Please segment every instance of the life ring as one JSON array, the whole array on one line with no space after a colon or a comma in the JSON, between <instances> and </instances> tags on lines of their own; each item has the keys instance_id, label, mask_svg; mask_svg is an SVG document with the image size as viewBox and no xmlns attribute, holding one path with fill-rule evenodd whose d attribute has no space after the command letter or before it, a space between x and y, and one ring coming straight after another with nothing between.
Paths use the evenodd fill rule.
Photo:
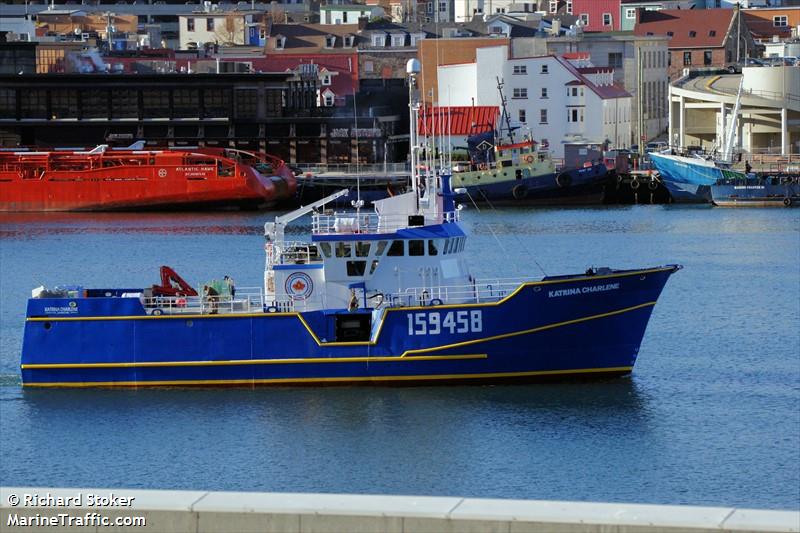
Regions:
<instances>
[{"instance_id":1,"label":"life ring","mask_svg":"<svg viewBox=\"0 0 800 533\"><path fill-rule=\"evenodd\" d=\"M184 298L178 298L175 303L177 307L186 307L187 303L187 300Z\"/></svg>"},{"instance_id":2,"label":"life ring","mask_svg":"<svg viewBox=\"0 0 800 533\"><path fill-rule=\"evenodd\" d=\"M658 182L651 178L648 184L648 188L652 191L655 191L658 187Z\"/></svg>"},{"instance_id":3,"label":"life ring","mask_svg":"<svg viewBox=\"0 0 800 533\"><path fill-rule=\"evenodd\" d=\"M157 308L151 311L151 315L155 316L159 316L163 315L163 311L161 309Z\"/></svg>"},{"instance_id":4,"label":"life ring","mask_svg":"<svg viewBox=\"0 0 800 533\"><path fill-rule=\"evenodd\" d=\"M556 178L556 183L559 187L563 188L570 187L572 180L571 176L567 173L560 173Z\"/></svg>"},{"instance_id":5,"label":"life ring","mask_svg":"<svg viewBox=\"0 0 800 533\"><path fill-rule=\"evenodd\" d=\"M531 155L529 155L525 157L525 162L529 163L530 164L534 162L534 157Z\"/></svg>"},{"instance_id":6,"label":"life ring","mask_svg":"<svg viewBox=\"0 0 800 533\"><path fill-rule=\"evenodd\" d=\"M527 196L528 192L527 187L523 184L517 184L512 190L512 196L517 200L523 199Z\"/></svg>"},{"instance_id":7,"label":"life ring","mask_svg":"<svg viewBox=\"0 0 800 533\"><path fill-rule=\"evenodd\" d=\"M630 186L632 190L636 190L640 187L640 183L638 179L634 177L630 183Z\"/></svg>"},{"instance_id":8,"label":"life ring","mask_svg":"<svg viewBox=\"0 0 800 533\"><path fill-rule=\"evenodd\" d=\"M438 298L435 298L430 301L430 305L432 306L436 306L444 304L442 300Z\"/></svg>"},{"instance_id":9,"label":"life ring","mask_svg":"<svg viewBox=\"0 0 800 533\"><path fill-rule=\"evenodd\" d=\"M792 206L793 202L792 198L786 197L783 201L783 205L786 207L790 207Z\"/></svg>"}]
</instances>

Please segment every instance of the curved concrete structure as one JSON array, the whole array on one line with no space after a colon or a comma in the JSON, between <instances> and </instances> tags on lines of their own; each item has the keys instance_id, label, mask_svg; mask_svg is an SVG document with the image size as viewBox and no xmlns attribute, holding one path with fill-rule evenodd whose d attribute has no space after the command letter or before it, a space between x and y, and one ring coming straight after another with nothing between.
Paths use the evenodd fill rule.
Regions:
<instances>
[{"instance_id":1,"label":"curved concrete structure","mask_svg":"<svg viewBox=\"0 0 800 533\"><path fill-rule=\"evenodd\" d=\"M757 510L720 507L668 506L655 505L429 497L321 494L256 493L98 489L0 488L0 531L83 531L155 531L166 533L236 532L357 532L362 531L409 532L530 532L665 533L758 532L795 533L800 531L800 512ZM60 514L84 518L92 522L100 521L95 514L113 521L120 517L144 517L144 526L82 527L23 526L24 517L38 517L39 522ZM88 505L98 497L107 505L99 507Z\"/></svg>"},{"instance_id":2,"label":"curved concrete structure","mask_svg":"<svg viewBox=\"0 0 800 533\"><path fill-rule=\"evenodd\" d=\"M741 110L737 135L740 140L738 144L744 151L756 153L763 152L790 154L800 153L800 67L747 67L742 69L742 74L705 75L694 73L677 81L670 86L669 109L670 121L669 138L672 145L681 147L700 146L708 150L721 148L723 134L735 103L740 82L743 78Z\"/></svg>"}]
</instances>

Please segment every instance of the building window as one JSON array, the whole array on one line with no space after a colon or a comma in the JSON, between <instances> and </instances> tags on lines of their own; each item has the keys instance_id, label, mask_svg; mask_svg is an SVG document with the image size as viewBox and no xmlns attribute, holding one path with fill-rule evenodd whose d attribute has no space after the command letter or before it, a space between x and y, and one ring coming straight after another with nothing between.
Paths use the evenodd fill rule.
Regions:
<instances>
[{"instance_id":1,"label":"building window","mask_svg":"<svg viewBox=\"0 0 800 533\"><path fill-rule=\"evenodd\" d=\"M708 50L704 52L704 66L708 66L712 64L712 51Z\"/></svg>"},{"instance_id":2,"label":"building window","mask_svg":"<svg viewBox=\"0 0 800 533\"><path fill-rule=\"evenodd\" d=\"M374 70L374 65L372 61L365 61L364 66L364 71L367 72L372 73Z\"/></svg>"},{"instance_id":3,"label":"building window","mask_svg":"<svg viewBox=\"0 0 800 533\"><path fill-rule=\"evenodd\" d=\"M540 124L547 124L548 122L548 116L547 109L541 109L540 112Z\"/></svg>"},{"instance_id":4,"label":"building window","mask_svg":"<svg viewBox=\"0 0 800 533\"><path fill-rule=\"evenodd\" d=\"M428 2L427 5L427 13L432 14L434 10L434 6L433 2Z\"/></svg>"},{"instance_id":5,"label":"building window","mask_svg":"<svg viewBox=\"0 0 800 533\"><path fill-rule=\"evenodd\" d=\"M551 0L549 3L549 12L552 13L557 13L558 7L558 2L556 1Z\"/></svg>"},{"instance_id":6,"label":"building window","mask_svg":"<svg viewBox=\"0 0 800 533\"><path fill-rule=\"evenodd\" d=\"M391 37L393 47L403 47L405 44L405 35L401 34L396 34Z\"/></svg>"},{"instance_id":7,"label":"building window","mask_svg":"<svg viewBox=\"0 0 800 533\"><path fill-rule=\"evenodd\" d=\"M787 27L788 25L788 20L787 16L783 15L784 16L774 16L773 19L773 26L776 27Z\"/></svg>"},{"instance_id":8,"label":"building window","mask_svg":"<svg viewBox=\"0 0 800 533\"><path fill-rule=\"evenodd\" d=\"M214 29L215 25L214 18L206 18L206 31L212 32Z\"/></svg>"},{"instance_id":9,"label":"building window","mask_svg":"<svg viewBox=\"0 0 800 533\"><path fill-rule=\"evenodd\" d=\"M500 26L492 26L490 29L490 33L493 34L499 34L504 33L503 28Z\"/></svg>"},{"instance_id":10,"label":"building window","mask_svg":"<svg viewBox=\"0 0 800 533\"><path fill-rule=\"evenodd\" d=\"M330 74L326 74L322 76L321 81L321 85L326 86L330 86L331 84L331 76Z\"/></svg>"},{"instance_id":11,"label":"building window","mask_svg":"<svg viewBox=\"0 0 800 533\"><path fill-rule=\"evenodd\" d=\"M277 38L276 36L275 47L277 49L284 49L285 43L286 38L282 36L278 36Z\"/></svg>"},{"instance_id":12,"label":"building window","mask_svg":"<svg viewBox=\"0 0 800 533\"><path fill-rule=\"evenodd\" d=\"M335 45L335 36L330 35L325 37L325 47L328 48L333 48Z\"/></svg>"},{"instance_id":13,"label":"building window","mask_svg":"<svg viewBox=\"0 0 800 533\"><path fill-rule=\"evenodd\" d=\"M544 87L541 90L541 98L546 99L548 98L548 89Z\"/></svg>"},{"instance_id":14,"label":"building window","mask_svg":"<svg viewBox=\"0 0 800 533\"><path fill-rule=\"evenodd\" d=\"M566 10L567 14L573 15L573 1L571 0L567 0Z\"/></svg>"},{"instance_id":15,"label":"building window","mask_svg":"<svg viewBox=\"0 0 800 533\"><path fill-rule=\"evenodd\" d=\"M442 12L446 12L447 10L447 2L439 2L439 11Z\"/></svg>"},{"instance_id":16,"label":"building window","mask_svg":"<svg viewBox=\"0 0 800 533\"><path fill-rule=\"evenodd\" d=\"M513 91L513 98L527 98L527 88L514 88Z\"/></svg>"},{"instance_id":17,"label":"building window","mask_svg":"<svg viewBox=\"0 0 800 533\"><path fill-rule=\"evenodd\" d=\"M716 31L714 30L710 30L709 33L709 37L715 37L716 35Z\"/></svg>"},{"instance_id":18,"label":"building window","mask_svg":"<svg viewBox=\"0 0 800 533\"><path fill-rule=\"evenodd\" d=\"M352 48L354 39L354 36L350 35L344 37L344 47L347 48Z\"/></svg>"},{"instance_id":19,"label":"building window","mask_svg":"<svg viewBox=\"0 0 800 533\"><path fill-rule=\"evenodd\" d=\"M667 36L672 37L674 36L674 32L672 31L668 31L667 34Z\"/></svg>"},{"instance_id":20,"label":"building window","mask_svg":"<svg viewBox=\"0 0 800 533\"><path fill-rule=\"evenodd\" d=\"M516 75L523 75L527 74L527 67L524 65L517 65L513 66L513 74Z\"/></svg>"},{"instance_id":21,"label":"building window","mask_svg":"<svg viewBox=\"0 0 800 533\"><path fill-rule=\"evenodd\" d=\"M629 19L635 19L636 17L636 9L634 8L627 8L626 11L626 18Z\"/></svg>"},{"instance_id":22,"label":"building window","mask_svg":"<svg viewBox=\"0 0 800 533\"><path fill-rule=\"evenodd\" d=\"M616 53L608 53L608 63L609 67L617 68L621 68L622 66L623 54L620 52Z\"/></svg>"},{"instance_id":23,"label":"building window","mask_svg":"<svg viewBox=\"0 0 800 533\"><path fill-rule=\"evenodd\" d=\"M589 25L589 14L585 13L583 13L580 15L580 19L585 27Z\"/></svg>"},{"instance_id":24,"label":"building window","mask_svg":"<svg viewBox=\"0 0 800 533\"><path fill-rule=\"evenodd\" d=\"M193 18L188 18L187 21L187 31L192 32L196 31L195 30L195 19Z\"/></svg>"},{"instance_id":25,"label":"building window","mask_svg":"<svg viewBox=\"0 0 800 533\"><path fill-rule=\"evenodd\" d=\"M683 53L683 65L686 66L691 66L692 64L692 55L691 51L687 51Z\"/></svg>"},{"instance_id":26,"label":"building window","mask_svg":"<svg viewBox=\"0 0 800 533\"><path fill-rule=\"evenodd\" d=\"M572 122L574 123L578 122L578 109L573 108L573 109L568 110L568 122Z\"/></svg>"},{"instance_id":27,"label":"building window","mask_svg":"<svg viewBox=\"0 0 800 533\"><path fill-rule=\"evenodd\" d=\"M546 74L549 72L549 68L547 64L541 66L541 74Z\"/></svg>"},{"instance_id":28,"label":"building window","mask_svg":"<svg viewBox=\"0 0 800 533\"><path fill-rule=\"evenodd\" d=\"M325 107L332 107L334 104L335 98L333 94L332 93L328 93L324 95L324 103Z\"/></svg>"},{"instance_id":29,"label":"building window","mask_svg":"<svg viewBox=\"0 0 800 533\"><path fill-rule=\"evenodd\" d=\"M603 25L606 26L610 26L612 23L612 17L610 13L603 13Z\"/></svg>"},{"instance_id":30,"label":"building window","mask_svg":"<svg viewBox=\"0 0 800 533\"><path fill-rule=\"evenodd\" d=\"M696 37L697 34L696 31L692 31L694 30L690 31L689 32L689 37L692 38Z\"/></svg>"},{"instance_id":31,"label":"building window","mask_svg":"<svg viewBox=\"0 0 800 533\"><path fill-rule=\"evenodd\" d=\"M518 118L520 123L526 123L526 111L522 109L518 111Z\"/></svg>"}]
</instances>

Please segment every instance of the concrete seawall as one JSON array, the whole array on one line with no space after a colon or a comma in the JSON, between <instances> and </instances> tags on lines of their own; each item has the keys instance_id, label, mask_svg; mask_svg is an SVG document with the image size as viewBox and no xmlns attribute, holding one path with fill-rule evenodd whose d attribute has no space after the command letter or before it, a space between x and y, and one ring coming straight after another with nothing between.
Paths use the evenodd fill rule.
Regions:
<instances>
[{"instance_id":1,"label":"concrete seawall","mask_svg":"<svg viewBox=\"0 0 800 533\"><path fill-rule=\"evenodd\" d=\"M0 488L0 532L109 531L155 531L164 533L329 532L447 532L648 533L765 532L800 533L800 512L713 507L681 506L435 497L312 494L93 489ZM145 521L144 525L129 525L134 518Z\"/></svg>"}]
</instances>

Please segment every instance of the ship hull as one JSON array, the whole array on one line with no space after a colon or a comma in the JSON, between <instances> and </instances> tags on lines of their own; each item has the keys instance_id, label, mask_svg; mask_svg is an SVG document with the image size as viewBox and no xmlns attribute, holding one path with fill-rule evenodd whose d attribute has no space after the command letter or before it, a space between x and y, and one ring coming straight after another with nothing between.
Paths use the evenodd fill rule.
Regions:
<instances>
[{"instance_id":1,"label":"ship hull","mask_svg":"<svg viewBox=\"0 0 800 533\"><path fill-rule=\"evenodd\" d=\"M754 177L736 180L721 180L710 188L713 204L722 207L800 207L800 181L796 178L788 178L782 177L761 179Z\"/></svg>"},{"instance_id":2,"label":"ship hull","mask_svg":"<svg viewBox=\"0 0 800 533\"><path fill-rule=\"evenodd\" d=\"M22 352L22 382L27 386L51 387L232 385L237 386L275 385L392 384L529 380L621 374L632 371L653 308L669 276L680 267L669 266L637 271L614 271L610 274L557 277L523 284L497 302L391 308L382 312L356 311L200 315L148 315L137 298L109 297L29 300ZM372 329L368 341L336 342L334 322L337 315L371 315Z\"/></svg>"},{"instance_id":3,"label":"ship hull","mask_svg":"<svg viewBox=\"0 0 800 533\"><path fill-rule=\"evenodd\" d=\"M722 170L718 168L708 161L698 159L664 154L652 153L648 155L658 171L661 180L669 191L674 203L708 203L711 199L709 187L722 177Z\"/></svg>"},{"instance_id":4,"label":"ship hull","mask_svg":"<svg viewBox=\"0 0 800 533\"><path fill-rule=\"evenodd\" d=\"M608 181L608 171L604 165L595 165L591 167L554 172L524 178L490 182L464 186L468 193L457 197L461 201L488 202L497 205L594 205L603 203L605 185Z\"/></svg>"}]
</instances>

